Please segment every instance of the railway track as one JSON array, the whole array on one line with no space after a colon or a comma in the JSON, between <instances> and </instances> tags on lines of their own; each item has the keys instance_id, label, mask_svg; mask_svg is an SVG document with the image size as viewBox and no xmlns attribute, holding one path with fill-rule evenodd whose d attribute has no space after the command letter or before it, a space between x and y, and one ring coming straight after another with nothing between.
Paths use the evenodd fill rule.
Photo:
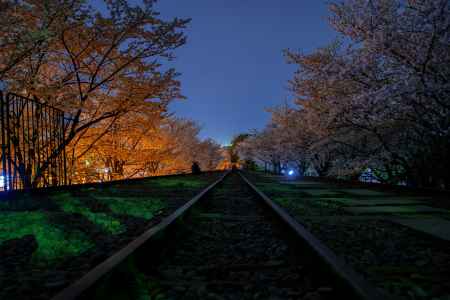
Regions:
<instances>
[{"instance_id":1,"label":"railway track","mask_svg":"<svg viewBox=\"0 0 450 300\"><path fill-rule=\"evenodd\" d=\"M251 184L243 175L234 172L224 176L156 227L149 231L54 298L54 300L83 299L301 299L307 300L346 299L387 299L340 261L325 247Z\"/></svg>"}]
</instances>

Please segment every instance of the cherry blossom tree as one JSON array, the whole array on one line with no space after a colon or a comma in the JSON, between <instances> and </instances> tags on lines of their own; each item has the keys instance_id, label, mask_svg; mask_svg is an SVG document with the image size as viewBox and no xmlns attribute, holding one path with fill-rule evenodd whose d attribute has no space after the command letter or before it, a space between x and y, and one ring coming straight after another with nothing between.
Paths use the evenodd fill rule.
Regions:
<instances>
[{"instance_id":1,"label":"cherry blossom tree","mask_svg":"<svg viewBox=\"0 0 450 300\"><path fill-rule=\"evenodd\" d=\"M332 12L331 24L342 35L336 42L307 54L290 50L285 52L288 62L297 65L297 70L289 85L295 97L296 107L283 106L272 109L272 119L265 129L254 134L241 148L242 153L272 165L276 161L296 164L300 172L311 165L320 176L335 176L355 179L369 167L381 182L394 183L407 182L416 186L449 187L450 149L450 6L447 0L422 1L410 0L345 0L329 5Z\"/></svg>"},{"instance_id":2,"label":"cherry blossom tree","mask_svg":"<svg viewBox=\"0 0 450 300\"><path fill-rule=\"evenodd\" d=\"M236 151L241 160L252 160L265 165L265 169L269 171L269 167L274 173L281 173L282 158L283 160L282 154L280 150L282 146L281 143L281 139L278 138L275 126L271 124L261 131L255 131L249 134L247 138L238 144Z\"/></svg>"},{"instance_id":3,"label":"cherry blossom tree","mask_svg":"<svg viewBox=\"0 0 450 300\"><path fill-rule=\"evenodd\" d=\"M379 179L392 183L404 180L419 186L448 186L450 127L449 94L450 56L450 10L448 1L441 0L431 1L371 1L349 0L331 5L333 26L347 39L345 43L337 42L306 55L292 51L285 52L289 62L299 65L291 84L299 108L305 112L305 117L316 137L311 149L312 157L318 153L325 154L330 174L355 176L369 166L382 174Z\"/></svg>"},{"instance_id":4,"label":"cherry blossom tree","mask_svg":"<svg viewBox=\"0 0 450 300\"><path fill-rule=\"evenodd\" d=\"M126 121L116 122L105 135L100 137L96 128L91 128L84 138L76 147L76 158L73 162L71 170L74 181L80 182L119 179L151 176L190 172L192 163L196 160L200 165L201 169L205 171L215 170L223 159L221 146L211 139L202 140L198 135L201 128L193 121L175 118L169 115L155 113L154 117L143 119L142 115L136 116L134 120L129 115ZM100 139L94 143L89 139Z\"/></svg>"},{"instance_id":5,"label":"cherry blossom tree","mask_svg":"<svg viewBox=\"0 0 450 300\"><path fill-rule=\"evenodd\" d=\"M173 51L184 44L186 40L183 30L189 20L174 19L167 21L161 19L155 8L155 0L146 0L136 6L121 0L105 0L105 11L100 11L90 6L88 1L78 0L15 1L11 0L2 5L2 16L9 20L15 21L17 30L10 26L11 32L0 35L0 44L7 46L0 49L0 74L9 89L66 111L65 134L64 139L53 151L46 161L42 162L32 185L38 184L53 158L58 156L65 148L74 148L83 137L95 128L97 138L88 139L95 143L103 136L110 133L113 124L133 113L164 109L173 99L180 98L180 85L176 78L178 74L174 69L162 68L163 63L174 58ZM22 37L22 33L27 31L27 27L31 37Z\"/></svg>"}]
</instances>

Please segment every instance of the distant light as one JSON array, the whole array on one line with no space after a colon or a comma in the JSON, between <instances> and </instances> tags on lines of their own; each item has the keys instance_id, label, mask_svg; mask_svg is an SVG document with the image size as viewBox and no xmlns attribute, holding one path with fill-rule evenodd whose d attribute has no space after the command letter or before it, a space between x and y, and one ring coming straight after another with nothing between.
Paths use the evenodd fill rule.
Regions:
<instances>
[{"instance_id":1,"label":"distant light","mask_svg":"<svg viewBox=\"0 0 450 300\"><path fill-rule=\"evenodd\" d=\"M281 173L284 174L285 174L285 170L281 170Z\"/></svg>"},{"instance_id":2,"label":"distant light","mask_svg":"<svg viewBox=\"0 0 450 300\"><path fill-rule=\"evenodd\" d=\"M8 190L8 182L7 184L8 177L2 176L0 176L0 189L4 190L4 191Z\"/></svg>"},{"instance_id":3,"label":"distant light","mask_svg":"<svg viewBox=\"0 0 450 300\"><path fill-rule=\"evenodd\" d=\"M290 170L288 173L289 176L293 176L295 174L294 170Z\"/></svg>"},{"instance_id":4,"label":"distant light","mask_svg":"<svg viewBox=\"0 0 450 300\"><path fill-rule=\"evenodd\" d=\"M104 173L109 173L110 171L110 169L109 168L105 168L104 171Z\"/></svg>"}]
</instances>

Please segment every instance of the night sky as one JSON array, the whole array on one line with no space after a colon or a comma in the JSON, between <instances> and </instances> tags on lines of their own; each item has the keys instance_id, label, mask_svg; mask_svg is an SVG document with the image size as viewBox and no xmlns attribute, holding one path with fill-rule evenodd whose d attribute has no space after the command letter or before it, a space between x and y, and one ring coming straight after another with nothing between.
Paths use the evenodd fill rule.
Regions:
<instances>
[{"instance_id":1,"label":"night sky","mask_svg":"<svg viewBox=\"0 0 450 300\"><path fill-rule=\"evenodd\" d=\"M202 137L211 137L223 144L228 143L233 135L256 128L262 128L271 116L264 109L282 103L290 96L286 86L295 69L293 65L287 65L281 51L287 48L309 52L336 39L336 34L330 26L327 19L329 15L325 1L318 0L160 0L157 7L164 19L172 17L193 18L186 32L189 42L176 51L177 58L172 65L181 73L182 92L188 99L171 106L178 116L194 119L202 125Z\"/></svg>"}]
</instances>

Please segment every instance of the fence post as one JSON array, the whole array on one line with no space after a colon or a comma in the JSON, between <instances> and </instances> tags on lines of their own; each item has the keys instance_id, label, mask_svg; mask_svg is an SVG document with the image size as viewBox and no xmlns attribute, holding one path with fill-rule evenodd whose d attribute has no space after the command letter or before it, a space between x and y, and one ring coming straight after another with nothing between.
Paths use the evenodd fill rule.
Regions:
<instances>
[{"instance_id":1,"label":"fence post","mask_svg":"<svg viewBox=\"0 0 450 300\"><path fill-rule=\"evenodd\" d=\"M2 190L9 190L56 185L67 185L66 148L60 149L64 145L65 133L64 112L54 107L44 104L39 101L11 93L6 94L0 91L0 107L1 155L0 160L1 168L0 173L3 177Z\"/></svg>"}]
</instances>

